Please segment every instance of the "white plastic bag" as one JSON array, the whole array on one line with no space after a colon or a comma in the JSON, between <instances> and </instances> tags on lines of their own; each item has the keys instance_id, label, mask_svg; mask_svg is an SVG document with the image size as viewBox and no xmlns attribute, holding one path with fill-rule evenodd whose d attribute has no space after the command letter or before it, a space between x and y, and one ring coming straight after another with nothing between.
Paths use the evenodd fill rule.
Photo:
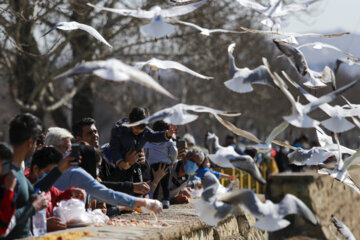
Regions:
<instances>
[{"instance_id":1,"label":"white plastic bag","mask_svg":"<svg viewBox=\"0 0 360 240\"><path fill-rule=\"evenodd\" d=\"M91 224L106 224L109 219L109 217L103 213L100 209L96 209L92 211L91 209L85 210L85 206L84 202L78 199L73 198L71 199L62 201L57 204L58 206L54 208L53 213L54 216L61 218L62 222L67 224L68 227L74 227L87 226Z\"/></svg>"}]
</instances>

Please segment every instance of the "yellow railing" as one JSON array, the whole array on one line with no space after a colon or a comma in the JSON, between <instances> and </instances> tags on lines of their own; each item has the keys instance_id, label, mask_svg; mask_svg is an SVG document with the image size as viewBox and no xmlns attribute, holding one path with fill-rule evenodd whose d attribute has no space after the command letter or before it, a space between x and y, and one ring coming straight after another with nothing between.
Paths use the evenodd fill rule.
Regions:
<instances>
[{"instance_id":1,"label":"yellow railing","mask_svg":"<svg viewBox=\"0 0 360 240\"><path fill-rule=\"evenodd\" d=\"M228 169L216 168L212 168L212 170L230 175L235 175L239 179L240 185L240 189L245 189L243 188L254 190L257 194L261 194L265 192L265 185L261 184L257 181L249 174L236 169ZM230 181L227 179L220 179L220 183L225 187L229 185ZM263 172L262 174L265 180L265 175Z\"/></svg>"}]
</instances>

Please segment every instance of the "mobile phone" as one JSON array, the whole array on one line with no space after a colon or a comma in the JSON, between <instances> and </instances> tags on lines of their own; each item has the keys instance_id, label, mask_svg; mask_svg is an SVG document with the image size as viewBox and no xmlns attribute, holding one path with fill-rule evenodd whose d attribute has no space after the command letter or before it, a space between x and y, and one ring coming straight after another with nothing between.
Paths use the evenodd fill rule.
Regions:
<instances>
[{"instance_id":1,"label":"mobile phone","mask_svg":"<svg viewBox=\"0 0 360 240\"><path fill-rule=\"evenodd\" d=\"M44 145L44 137L42 134L38 136L36 140L37 145Z\"/></svg>"},{"instance_id":2,"label":"mobile phone","mask_svg":"<svg viewBox=\"0 0 360 240\"><path fill-rule=\"evenodd\" d=\"M11 169L11 160L6 159L2 159L2 169L1 176L3 176L7 174Z\"/></svg>"},{"instance_id":3,"label":"mobile phone","mask_svg":"<svg viewBox=\"0 0 360 240\"><path fill-rule=\"evenodd\" d=\"M71 152L70 156L74 158L74 160L70 162L75 165L78 165L79 159L81 154L80 153L80 144L78 143L74 143L76 144L72 144L71 148Z\"/></svg>"},{"instance_id":4,"label":"mobile phone","mask_svg":"<svg viewBox=\"0 0 360 240\"><path fill-rule=\"evenodd\" d=\"M180 140L177 141L177 148L181 149L185 149L186 146L184 145L186 145L185 140L180 139Z\"/></svg>"}]
</instances>

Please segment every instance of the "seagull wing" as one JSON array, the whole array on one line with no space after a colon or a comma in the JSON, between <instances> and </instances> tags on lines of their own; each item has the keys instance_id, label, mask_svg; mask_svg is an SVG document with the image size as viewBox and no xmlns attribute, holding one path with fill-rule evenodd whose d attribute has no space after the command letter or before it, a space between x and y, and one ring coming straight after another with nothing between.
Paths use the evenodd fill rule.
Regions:
<instances>
[{"instance_id":1,"label":"seagull wing","mask_svg":"<svg viewBox=\"0 0 360 240\"><path fill-rule=\"evenodd\" d=\"M333 144L333 141L331 137L326 134L325 133L319 126L314 127L316 128L316 132L318 141L320 145L321 146L323 147L327 145Z\"/></svg>"},{"instance_id":2,"label":"seagull wing","mask_svg":"<svg viewBox=\"0 0 360 240\"><path fill-rule=\"evenodd\" d=\"M219 116L215 114L215 118L225 127L229 130L237 135L248 139L256 143L260 143L260 141L256 136L249 132L238 128L230 122L224 119L223 119Z\"/></svg>"},{"instance_id":3,"label":"seagull wing","mask_svg":"<svg viewBox=\"0 0 360 240\"><path fill-rule=\"evenodd\" d=\"M203 28L193 23L183 21L174 19L170 20L175 23L177 23L188 26L192 27L200 31L202 31L206 29L204 28Z\"/></svg>"},{"instance_id":4,"label":"seagull wing","mask_svg":"<svg viewBox=\"0 0 360 240\"><path fill-rule=\"evenodd\" d=\"M230 163L237 169L247 172L257 180L263 184L267 183L266 182L262 176L262 175L257 166L256 165L255 161L249 156L247 155L236 155L238 156L233 155L229 155L225 157L228 159L229 159Z\"/></svg>"},{"instance_id":5,"label":"seagull wing","mask_svg":"<svg viewBox=\"0 0 360 240\"><path fill-rule=\"evenodd\" d=\"M74 75L91 73L96 70L98 69L105 68L106 66L106 61L101 61L103 60L99 61L94 61L84 62L79 64L63 73L54 77L54 80L65 77L73 76Z\"/></svg>"},{"instance_id":6,"label":"seagull wing","mask_svg":"<svg viewBox=\"0 0 360 240\"><path fill-rule=\"evenodd\" d=\"M304 47L311 46L315 49L321 49L325 48L332 49L338 52L339 52L353 60L354 60L358 59L351 54L342 50L339 48L333 45L320 42L314 42L312 43L306 43L301 45L297 47L299 49Z\"/></svg>"},{"instance_id":7,"label":"seagull wing","mask_svg":"<svg viewBox=\"0 0 360 240\"><path fill-rule=\"evenodd\" d=\"M323 96L319 98L315 101L311 102L304 106L304 112L307 113L317 108L322 105L322 104L327 103L335 99L336 97L352 87L359 81L356 80L342 87Z\"/></svg>"},{"instance_id":8,"label":"seagull wing","mask_svg":"<svg viewBox=\"0 0 360 240\"><path fill-rule=\"evenodd\" d=\"M238 3L243 6L247 8L250 8L261 13L265 12L268 8L267 6L264 6L254 1L246 0L237 0Z\"/></svg>"},{"instance_id":9,"label":"seagull wing","mask_svg":"<svg viewBox=\"0 0 360 240\"><path fill-rule=\"evenodd\" d=\"M344 160L344 163L341 169L339 170L344 170L349 168L352 164L353 166L355 161L360 155L360 149L357 151L352 155L348 158Z\"/></svg>"},{"instance_id":10,"label":"seagull wing","mask_svg":"<svg viewBox=\"0 0 360 240\"><path fill-rule=\"evenodd\" d=\"M153 65L159 68L164 69L174 69L188 73L197 77L200 78L210 80L208 79L213 79L213 77L210 77L202 75L196 72L177 62L176 61L162 60L154 58L152 58L148 63L149 65Z\"/></svg>"},{"instance_id":11,"label":"seagull wing","mask_svg":"<svg viewBox=\"0 0 360 240\"><path fill-rule=\"evenodd\" d=\"M273 41L280 51L285 54L288 58L297 71L301 76L305 76L307 72L308 68L306 60L302 52L296 48L288 44L286 44L282 42L275 39Z\"/></svg>"},{"instance_id":12,"label":"seagull wing","mask_svg":"<svg viewBox=\"0 0 360 240\"><path fill-rule=\"evenodd\" d=\"M202 185L204 190L201 196L201 198L205 201L209 202L213 201L216 196L217 192L221 187L224 194L226 192L226 190L220 183L216 176L210 172L206 172L208 173L205 173L202 179Z\"/></svg>"},{"instance_id":13,"label":"seagull wing","mask_svg":"<svg viewBox=\"0 0 360 240\"><path fill-rule=\"evenodd\" d=\"M112 47L102 36L96 29L91 26L85 24L77 23L78 28L87 32L98 40L100 41L109 47L112 48Z\"/></svg>"},{"instance_id":14,"label":"seagull wing","mask_svg":"<svg viewBox=\"0 0 360 240\"><path fill-rule=\"evenodd\" d=\"M339 220L333 215L332 214L331 220L340 234L347 240L356 240L356 239L350 230L344 223Z\"/></svg>"},{"instance_id":15,"label":"seagull wing","mask_svg":"<svg viewBox=\"0 0 360 240\"><path fill-rule=\"evenodd\" d=\"M155 17L155 12L150 10L150 11L139 9L135 10L127 9L120 9L104 7L99 6L91 4L92 3L87 3L88 6L101 10L112 12L118 14L125 16L129 16L137 18L150 19L154 17Z\"/></svg>"},{"instance_id":16,"label":"seagull wing","mask_svg":"<svg viewBox=\"0 0 360 240\"><path fill-rule=\"evenodd\" d=\"M124 123L123 126L129 127L136 126L142 124L150 124L160 120L163 120L172 116L173 116L174 112L172 108L166 108L162 110L161 110L146 118L136 122L132 123Z\"/></svg>"},{"instance_id":17,"label":"seagull wing","mask_svg":"<svg viewBox=\"0 0 360 240\"><path fill-rule=\"evenodd\" d=\"M265 141L268 145L269 144L281 133L288 127L289 123L287 121L283 121L283 122L278 125L278 126L273 129L268 137Z\"/></svg>"},{"instance_id":18,"label":"seagull wing","mask_svg":"<svg viewBox=\"0 0 360 240\"><path fill-rule=\"evenodd\" d=\"M183 104L183 108L188 111L191 111L201 113L209 113L213 115L219 115L233 117L241 115L241 113L231 112L220 110L214 109L209 107L198 105L189 105Z\"/></svg>"},{"instance_id":19,"label":"seagull wing","mask_svg":"<svg viewBox=\"0 0 360 240\"><path fill-rule=\"evenodd\" d=\"M166 17L174 17L184 15L189 13L195 10L203 5L209 1L207 0L203 0L201 1L185 5L172 7L173 8L163 9L161 11L161 16L165 18Z\"/></svg>"},{"instance_id":20,"label":"seagull wing","mask_svg":"<svg viewBox=\"0 0 360 240\"><path fill-rule=\"evenodd\" d=\"M286 194L282 201L278 204L278 215L283 217L290 214L295 214L300 215L300 216L314 224L317 224L317 220L314 214L305 204L305 203L298 198L291 194Z\"/></svg>"},{"instance_id":21,"label":"seagull wing","mask_svg":"<svg viewBox=\"0 0 360 240\"><path fill-rule=\"evenodd\" d=\"M232 78L238 70L238 68L237 68L235 63L235 59L233 55L233 52L235 47L235 43L233 43L228 46L228 50L229 66L229 72Z\"/></svg>"},{"instance_id":22,"label":"seagull wing","mask_svg":"<svg viewBox=\"0 0 360 240\"><path fill-rule=\"evenodd\" d=\"M248 189L239 189L224 194L220 196L218 200L231 205L240 205L244 210L248 212L252 215L257 218L262 218L265 214L263 213L268 213L269 210L267 209L265 204L259 200L259 199L253 191Z\"/></svg>"}]
</instances>

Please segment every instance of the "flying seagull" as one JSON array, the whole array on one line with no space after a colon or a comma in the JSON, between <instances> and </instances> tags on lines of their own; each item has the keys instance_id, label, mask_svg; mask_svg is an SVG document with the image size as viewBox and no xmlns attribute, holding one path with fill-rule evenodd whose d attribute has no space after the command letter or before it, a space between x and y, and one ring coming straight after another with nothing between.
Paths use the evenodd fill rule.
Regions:
<instances>
[{"instance_id":1,"label":"flying seagull","mask_svg":"<svg viewBox=\"0 0 360 240\"><path fill-rule=\"evenodd\" d=\"M207 37L211 35L209 34L216 33L226 33L241 34L245 32L245 31L240 32L238 31L222 29L210 29L204 28L192 23L178 20L173 19L172 22L192 27L200 31L200 34Z\"/></svg>"},{"instance_id":2,"label":"flying seagull","mask_svg":"<svg viewBox=\"0 0 360 240\"><path fill-rule=\"evenodd\" d=\"M187 14L195 10L209 1L207 0L201 1L180 6L176 6L166 9L162 9L158 6L154 6L149 10L136 9L138 10L124 9L120 9L110 8L98 6L88 3L87 5L100 10L108 11L126 16L144 19L151 19L150 23L141 27L140 30L144 33L155 38L155 39L167 36L173 32L175 28L173 25L166 23L165 18L170 18L179 16Z\"/></svg>"},{"instance_id":3,"label":"flying seagull","mask_svg":"<svg viewBox=\"0 0 360 240\"><path fill-rule=\"evenodd\" d=\"M214 134L208 132L206 139L206 146L208 147L209 153L208 158L215 164L220 167L233 169L234 168L244 171L248 173L252 176L258 181L264 184L266 183L261 174L255 162L251 156L247 155L241 155L236 152L232 146L224 147L220 145L218 137Z\"/></svg>"},{"instance_id":4,"label":"flying seagull","mask_svg":"<svg viewBox=\"0 0 360 240\"><path fill-rule=\"evenodd\" d=\"M112 48L112 47L102 36L97 30L92 27L88 25L79 23L75 21L71 21L73 22L60 22L43 35L44 36L56 29L58 29L66 31L70 31L79 29L87 32L98 40L100 41L109 47Z\"/></svg>"},{"instance_id":5,"label":"flying seagull","mask_svg":"<svg viewBox=\"0 0 360 240\"><path fill-rule=\"evenodd\" d=\"M171 124L178 125L184 125L196 120L199 116L193 113L209 113L213 115L217 114L225 116L237 116L241 113L234 113L215 109L208 107L197 105L189 105L181 103L168 108L163 109L146 118L139 121L133 123L123 124L125 126L129 127L136 126L142 124L150 124L156 121L161 120Z\"/></svg>"},{"instance_id":6,"label":"flying seagull","mask_svg":"<svg viewBox=\"0 0 360 240\"><path fill-rule=\"evenodd\" d=\"M358 82L354 81L349 84L342 87L321 97L315 101L313 101L305 105L303 105L296 101L292 95L288 90L284 82L277 73L273 74L270 69L269 65L266 58L263 58L264 65L267 67L269 73L272 77L280 89L288 99L292 106L292 114L288 116L284 116L283 119L287 121L291 124L297 127L302 128L311 128L319 125L319 122L309 117L307 114L308 113L314 110L323 104L334 100L337 96L341 94L353 86Z\"/></svg>"},{"instance_id":7,"label":"flying seagull","mask_svg":"<svg viewBox=\"0 0 360 240\"><path fill-rule=\"evenodd\" d=\"M333 215L332 214L331 219L332 223L334 224L339 233L343 236L345 240L356 240L356 239L351 231L344 223L339 220ZM334 237L338 239L334 234L333 232Z\"/></svg>"},{"instance_id":8,"label":"flying seagull","mask_svg":"<svg viewBox=\"0 0 360 240\"><path fill-rule=\"evenodd\" d=\"M177 99L170 93L151 77L147 74L133 67L128 65L117 59L111 58L111 59L95 61L90 61L81 63L65 72L53 78L56 79L82 74L93 74L103 79L110 80L110 81L119 82L132 81L144 86L173 99Z\"/></svg>"},{"instance_id":9,"label":"flying seagull","mask_svg":"<svg viewBox=\"0 0 360 240\"><path fill-rule=\"evenodd\" d=\"M311 210L300 199L295 196L291 194L286 194L279 204L275 204L270 200L265 200L264 204L259 199L253 191L248 189L239 189L224 194L217 199L218 201L229 205L236 206L240 206L244 210L252 215L259 220L253 225L262 230L271 232L279 230L287 227L290 223L289 221L283 218L288 215L292 214L296 214L300 216L314 224L317 224L317 220L315 216Z\"/></svg>"},{"instance_id":10,"label":"flying seagull","mask_svg":"<svg viewBox=\"0 0 360 240\"><path fill-rule=\"evenodd\" d=\"M330 105L326 103L318 107L327 114L331 118L321 121L321 125L330 131L338 133L344 132L351 129L356 126L344 118L346 117L352 117L360 114L360 108L348 109L337 105L333 106ZM310 102L318 101L318 98L312 95L296 83L290 79L286 73L283 70L282 73L287 80L302 93L305 98Z\"/></svg>"},{"instance_id":11,"label":"flying seagull","mask_svg":"<svg viewBox=\"0 0 360 240\"><path fill-rule=\"evenodd\" d=\"M287 124L283 122L274 129L273 130L270 134L265 142L258 139L256 136L249 132L238 128L230 122L224 119L217 115L213 116L225 127L230 131L237 135L248 139L258 144L259 145L255 145L252 147L258 147L258 150L262 152L270 151L272 146L268 144L269 141L282 147L291 149L296 150L296 148L284 142L277 140L274 139L277 135L283 131L287 126Z\"/></svg>"},{"instance_id":12,"label":"flying seagull","mask_svg":"<svg viewBox=\"0 0 360 240\"><path fill-rule=\"evenodd\" d=\"M261 65L251 71L248 67L242 68L238 68L235 63L235 58L234 60L233 52L235 47L235 43L231 43L228 48L228 53L230 70L230 74L232 78L224 83L227 88L238 93L245 93L253 91L252 84L256 84L267 85L275 88L276 86L273 81L271 77L268 73L265 66Z\"/></svg>"},{"instance_id":13,"label":"flying seagull","mask_svg":"<svg viewBox=\"0 0 360 240\"><path fill-rule=\"evenodd\" d=\"M305 58L302 52L298 49L291 45L275 39L273 41L280 51L285 54L292 65L296 70L296 71L301 78L301 80L305 86L316 89L317 88L321 88L326 87L326 83L332 83L333 88L335 88L335 76L332 70L326 65L322 72L318 72L311 70L308 66Z\"/></svg>"},{"instance_id":14,"label":"flying seagull","mask_svg":"<svg viewBox=\"0 0 360 240\"><path fill-rule=\"evenodd\" d=\"M149 66L151 70L164 69L174 69L180 71L182 71L197 77L200 78L209 80L214 78L212 77L205 76L194 71L190 69L178 62L174 61L155 59L157 58L153 58L149 60L144 62L135 62L134 67L138 69L141 69L145 66Z\"/></svg>"},{"instance_id":15,"label":"flying seagull","mask_svg":"<svg viewBox=\"0 0 360 240\"><path fill-rule=\"evenodd\" d=\"M239 4L247 8L250 8L258 12L268 18L264 20L266 21L262 21L263 24L270 27L277 26L275 27L280 28L280 24L284 17L292 13L308 9L308 6L320 0L313 0L307 1L300 3L296 3L288 4L284 5L282 0L270 0L266 6L260 4L254 1L248 0L236 0Z\"/></svg>"},{"instance_id":16,"label":"flying seagull","mask_svg":"<svg viewBox=\"0 0 360 240\"><path fill-rule=\"evenodd\" d=\"M330 38L339 37L350 34L349 32L337 33L333 34L329 34L309 33L301 33L289 32L271 31L252 29L241 26L240 29L244 31L257 34L272 35L278 36L281 37L285 37L281 39L280 40L289 44L295 44L295 45L299 44L297 40L297 38L306 37L321 37Z\"/></svg>"},{"instance_id":17,"label":"flying seagull","mask_svg":"<svg viewBox=\"0 0 360 240\"><path fill-rule=\"evenodd\" d=\"M288 157L289 163L292 164L299 166L308 165L308 166L313 165L317 165L321 164L330 157L335 155L334 154L334 153L330 151L325 148L319 147L314 147L310 149L306 149L298 148L292 152L287 155Z\"/></svg>"}]
</instances>

